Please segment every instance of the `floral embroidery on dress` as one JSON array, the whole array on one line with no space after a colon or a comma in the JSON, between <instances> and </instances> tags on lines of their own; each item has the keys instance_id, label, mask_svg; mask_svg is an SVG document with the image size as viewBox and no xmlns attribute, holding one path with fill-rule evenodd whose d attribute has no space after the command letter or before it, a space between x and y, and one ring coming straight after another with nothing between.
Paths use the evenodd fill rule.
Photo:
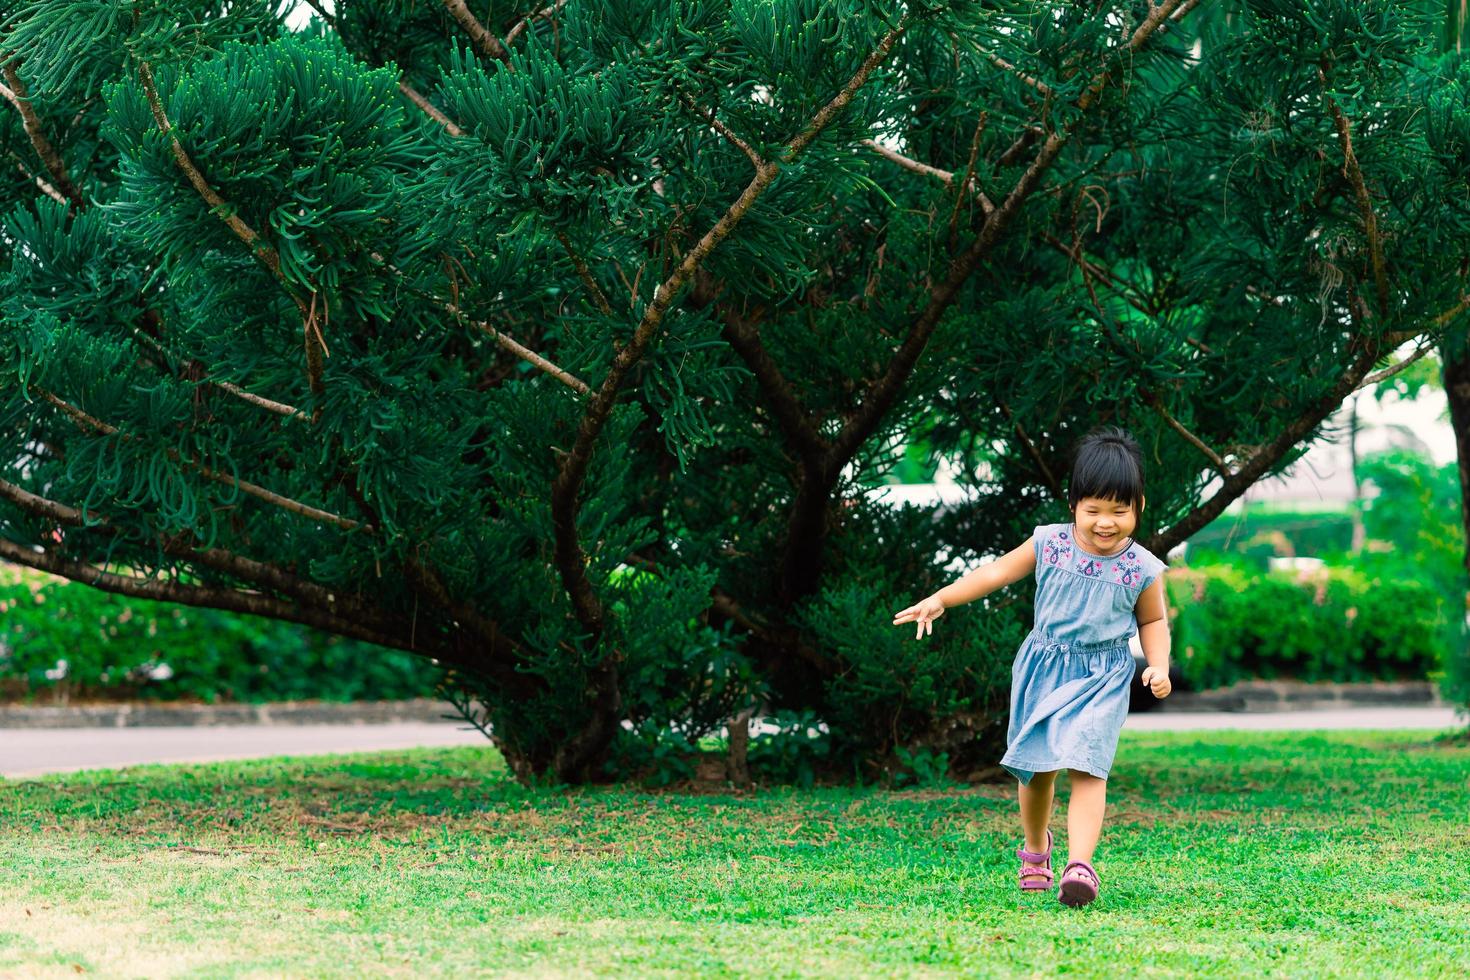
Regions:
<instances>
[{"instance_id":1,"label":"floral embroidery on dress","mask_svg":"<svg viewBox=\"0 0 1470 980\"><path fill-rule=\"evenodd\" d=\"M1145 554L1140 554L1141 549L1133 546L1123 553L1111 558L1092 556L1076 548L1068 530L1055 530L1045 538L1042 548L1042 561L1049 566L1065 568L1090 579L1108 581L1122 586L1136 588L1141 586L1145 579Z\"/></svg>"},{"instance_id":2,"label":"floral embroidery on dress","mask_svg":"<svg viewBox=\"0 0 1470 980\"><path fill-rule=\"evenodd\" d=\"M1138 560L1136 551L1130 550L1115 561L1112 571L1115 579L1122 584L1130 586L1140 583L1142 576L1142 563Z\"/></svg>"},{"instance_id":3,"label":"floral embroidery on dress","mask_svg":"<svg viewBox=\"0 0 1470 980\"><path fill-rule=\"evenodd\" d=\"M1073 549L1067 532L1061 531L1054 537L1048 537L1044 545L1043 554L1044 560L1049 564L1055 566L1063 563L1071 558L1073 554Z\"/></svg>"}]
</instances>

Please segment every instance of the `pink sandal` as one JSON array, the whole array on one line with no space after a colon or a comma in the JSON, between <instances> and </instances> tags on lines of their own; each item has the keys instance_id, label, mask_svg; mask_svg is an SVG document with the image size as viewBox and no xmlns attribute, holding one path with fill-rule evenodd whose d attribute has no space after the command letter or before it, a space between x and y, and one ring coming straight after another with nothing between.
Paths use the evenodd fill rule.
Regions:
<instances>
[{"instance_id":1,"label":"pink sandal","mask_svg":"<svg viewBox=\"0 0 1470 980\"><path fill-rule=\"evenodd\" d=\"M1035 864L1045 864L1045 867L1022 867L1019 873L1021 891L1046 890L1052 886L1054 875L1049 862L1052 848L1052 832L1047 830L1047 850L1043 853L1029 852L1022 847L1017 849L1016 854L1024 862Z\"/></svg>"},{"instance_id":2,"label":"pink sandal","mask_svg":"<svg viewBox=\"0 0 1470 980\"><path fill-rule=\"evenodd\" d=\"M1100 886L1100 881L1093 867L1087 862L1074 860L1067 864L1062 875L1059 896L1059 902L1072 907L1079 907L1087 905L1098 897Z\"/></svg>"}]
</instances>

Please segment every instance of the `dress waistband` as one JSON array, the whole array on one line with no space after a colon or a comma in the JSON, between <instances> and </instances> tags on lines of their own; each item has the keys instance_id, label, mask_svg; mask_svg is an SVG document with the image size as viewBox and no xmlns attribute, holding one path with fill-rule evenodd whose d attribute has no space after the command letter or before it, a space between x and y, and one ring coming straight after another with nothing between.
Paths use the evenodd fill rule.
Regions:
<instances>
[{"instance_id":1,"label":"dress waistband","mask_svg":"<svg viewBox=\"0 0 1470 980\"><path fill-rule=\"evenodd\" d=\"M1091 653L1129 647L1130 634L1111 640L1088 642L1066 641L1050 635L1032 631L1031 638L1046 650L1061 653Z\"/></svg>"}]
</instances>

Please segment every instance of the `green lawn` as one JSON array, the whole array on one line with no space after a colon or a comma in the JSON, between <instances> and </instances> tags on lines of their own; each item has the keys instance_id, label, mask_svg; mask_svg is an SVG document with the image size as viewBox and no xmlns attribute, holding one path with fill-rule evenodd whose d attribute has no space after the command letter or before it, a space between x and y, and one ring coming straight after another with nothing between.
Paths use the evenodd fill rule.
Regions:
<instances>
[{"instance_id":1,"label":"green lawn","mask_svg":"<svg viewBox=\"0 0 1470 980\"><path fill-rule=\"evenodd\" d=\"M393 976L515 974L930 976L947 975L1464 976L1470 959L1470 747L1437 744L1424 733L1125 733L1110 785L1110 815L1097 861L1103 897L1085 910L1066 910L1051 893L1020 895L1015 888L1016 806L1012 784L901 793L864 789L770 790L747 796L590 790L527 790L508 780L493 751L466 749L132 770L0 783L0 976Z\"/></svg>"}]
</instances>

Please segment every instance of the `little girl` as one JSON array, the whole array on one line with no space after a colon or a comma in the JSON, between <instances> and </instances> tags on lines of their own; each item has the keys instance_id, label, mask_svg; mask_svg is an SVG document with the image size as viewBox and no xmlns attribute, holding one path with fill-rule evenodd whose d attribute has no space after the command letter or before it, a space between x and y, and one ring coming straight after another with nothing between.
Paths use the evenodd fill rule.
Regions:
<instances>
[{"instance_id":1,"label":"little girl","mask_svg":"<svg viewBox=\"0 0 1470 980\"><path fill-rule=\"evenodd\" d=\"M1050 816L1056 775L1066 768L1072 781L1067 823L1069 858L1061 877L1059 900L1070 906L1084 906L1099 896L1100 880L1091 863L1104 815L1106 782L1127 710L1134 663L1128 644L1135 626L1148 664L1141 679L1157 699L1170 694L1169 663L1170 645L1160 560L1132 539L1145 502L1142 457L1137 443L1124 429L1104 428L1089 434L1078 447L1068 487L1071 523L1038 526L1027 542L999 559L981 566L894 617L894 624L917 622L917 638L926 635L946 608L975 600L1036 571L1035 627L1023 643L1013 664L1007 749L1000 765L1018 778L1024 846L1017 851L1021 891L1046 890L1052 886Z\"/></svg>"}]
</instances>

